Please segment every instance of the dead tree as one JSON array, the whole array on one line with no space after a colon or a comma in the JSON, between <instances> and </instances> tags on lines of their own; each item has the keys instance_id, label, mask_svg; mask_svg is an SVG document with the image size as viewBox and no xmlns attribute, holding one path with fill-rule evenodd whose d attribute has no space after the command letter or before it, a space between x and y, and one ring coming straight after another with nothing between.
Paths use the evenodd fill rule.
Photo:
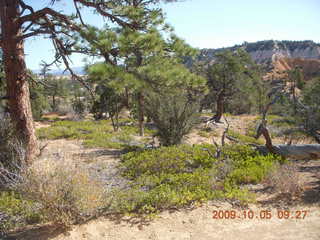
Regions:
<instances>
[{"instance_id":1,"label":"dead tree","mask_svg":"<svg viewBox=\"0 0 320 240\"><path fill-rule=\"evenodd\" d=\"M267 128L267 121L266 119L267 113L270 108L278 99L281 95L278 95L267 105L262 114L262 119L260 124L257 130L256 138L259 138L262 134L264 137L266 142L265 146L257 146L258 150L265 153L271 153L280 155L286 158L292 159L301 160L320 159L320 144L303 144L287 145L283 144L277 145L273 145L271 137Z\"/></svg>"}]
</instances>

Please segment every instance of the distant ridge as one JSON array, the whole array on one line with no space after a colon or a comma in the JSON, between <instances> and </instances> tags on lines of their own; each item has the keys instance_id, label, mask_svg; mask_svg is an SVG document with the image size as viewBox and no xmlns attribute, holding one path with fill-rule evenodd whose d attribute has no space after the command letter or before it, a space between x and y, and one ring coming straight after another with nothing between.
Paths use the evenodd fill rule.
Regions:
<instances>
[{"instance_id":1,"label":"distant ridge","mask_svg":"<svg viewBox=\"0 0 320 240\"><path fill-rule=\"evenodd\" d=\"M282 41L272 40L265 40L251 43L245 42L243 44L225 48L213 49L201 49L200 54L198 58L201 61L214 60L214 56L217 52L225 50L229 50L233 51L239 48L243 48L245 50L250 54L254 61L258 63L269 63L283 57L288 58L318 59L320 59L320 44L310 40L300 41L290 41L286 40Z\"/></svg>"},{"instance_id":2,"label":"distant ridge","mask_svg":"<svg viewBox=\"0 0 320 240\"><path fill-rule=\"evenodd\" d=\"M246 42L242 44L230 47L213 49L214 48L205 48L200 50L200 53L197 58L198 61L214 61L214 57L216 53L225 50L229 50L234 51L237 49L242 48L248 52L251 56L254 61L261 64L265 64L270 65L274 62L280 59L285 58L293 59L297 58L306 59L320 60L320 44L315 42L311 40L299 41L293 41L285 40L281 41L275 40L264 40L250 43ZM48 73L58 76L67 76L71 74L68 71L64 72L58 69L54 69ZM81 75L86 75L84 67L74 67L73 70L76 74ZM39 74L41 70L35 70L32 72ZM188 67L194 61L187 61Z\"/></svg>"},{"instance_id":3,"label":"distant ridge","mask_svg":"<svg viewBox=\"0 0 320 240\"><path fill-rule=\"evenodd\" d=\"M66 76L70 75L70 72L69 71L65 71L60 69L54 69L50 71L47 73L57 76ZM85 71L84 67L73 67L72 70L73 70L75 74L79 75L83 75L86 74ZM40 74L41 72L41 70L31 70L36 74Z\"/></svg>"}]
</instances>

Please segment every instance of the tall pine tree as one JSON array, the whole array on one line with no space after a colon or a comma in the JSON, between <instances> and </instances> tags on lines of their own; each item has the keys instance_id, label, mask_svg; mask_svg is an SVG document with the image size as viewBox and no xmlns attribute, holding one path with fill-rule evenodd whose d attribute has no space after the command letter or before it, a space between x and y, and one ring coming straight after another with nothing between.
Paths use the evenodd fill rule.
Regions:
<instances>
[{"instance_id":1,"label":"tall pine tree","mask_svg":"<svg viewBox=\"0 0 320 240\"><path fill-rule=\"evenodd\" d=\"M39 149L36 138L31 109L28 81L28 75L24 55L24 40L31 37L42 35L49 36L56 50L56 60L63 62L73 77L81 81L81 78L77 77L69 66L68 57L70 53L69 49L73 46L74 42L70 35L73 32L81 32L86 26L84 19L81 13L83 8L88 8L95 11L111 23L111 25L118 25L129 28L138 30L143 27L132 20L132 16L141 14L141 8L136 8L137 3L142 4L146 10L153 8L161 0L133 0L119 1L103 0L99 1L85 0L75 0L71 1L74 6L74 14L70 16L61 13L62 8L58 9L54 9L54 7L60 8L56 3L63 1L53 0L46 6L37 10L33 9L33 4L28 4L23 0L0 0L0 17L1 27L0 46L2 49L4 58L4 67L6 79L6 94L9 99L8 102L11 119L19 132L26 145L27 153L26 161L30 163L35 156L39 153ZM149 14L153 14L152 10ZM85 86L87 85L82 81ZM166 2L172 2L168 0Z\"/></svg>"}]
</instances>

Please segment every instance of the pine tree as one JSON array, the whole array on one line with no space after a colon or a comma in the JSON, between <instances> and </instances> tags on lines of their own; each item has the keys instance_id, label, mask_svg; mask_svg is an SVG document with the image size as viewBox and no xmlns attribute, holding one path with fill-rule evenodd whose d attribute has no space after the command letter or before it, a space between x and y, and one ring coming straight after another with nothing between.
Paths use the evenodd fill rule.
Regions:
<instances>
[{"instance_id":1,"label":"pine tree","mask_svg":"<svg viewBox=\"0 0 320 240\"><path fill-rule=\"evenodd\" d=\"M145 22L139 25L135 21L131 21L136 16L142 16L145 10L152 15L156 12L155 4L159 3L159 0L139 0L118 1L104 0L100 1L82 0L73 0L75 14L69 16L55 10L51 6L56 4L59 0L52 0L48 6L38 10L34 10L31 4L26 4L24 0L0 0L0 15L1 27L0 46L3 52L4 65L7 87L6 91L11 119L19 132L27 147L27 157L26 161L30 163L35 156L39 153L39 149L36 138L31 109L27 70L24 57L24 40L31 37L42 35L46 35L52 42L56 50L56 58L55 62L63 62L73 77L82 82L87 87L86 83L73 72L68 61L68 57L71 53L70 49L74 44L74 40L69 36L74 32L81 32L86 26L81 13L81 8L88 8L95 11L113 24L132 29L143 29L142 27ZM142 8L136 8L137 3L142 4ZM166 2L172 2L168 0Z\"/></svg>"},{"instance_id":2,"label":"pine tree","mask_svg":"<svg viewBox=\"0 0 320 240\"><path fill-rule=\"evenodd\" d=\"M136 96L136 101L138 109L138 118L140 133L141 137L144 133L145 101L145 92L149 89L164 84L161 79L160 66L164 65L170 68L181 63L186 56L195 55L196 51L186 44L174 34L171 28L165 24L162 12L158 9L152 10L146 10L144 1L134 6L137 14L133 14L128 17L138 26L143 26L143 28L134 29L123 26L112 29L105 28L100 29L90 26L87 31L82 31L78 38L83 39L76 48L76 51L102 57L104 60L104 64L97 65L89 69L90 75L100 75L100 79L104 79L108 84L116 88L122 88L122 91L131 91L132 95ZM152 80L148 77L150 72L160 75L158 79ZM173 81L177 78L166 78L166 81ZM169 36L166 40L164 33Z\"/></svg>"}]
</instances>

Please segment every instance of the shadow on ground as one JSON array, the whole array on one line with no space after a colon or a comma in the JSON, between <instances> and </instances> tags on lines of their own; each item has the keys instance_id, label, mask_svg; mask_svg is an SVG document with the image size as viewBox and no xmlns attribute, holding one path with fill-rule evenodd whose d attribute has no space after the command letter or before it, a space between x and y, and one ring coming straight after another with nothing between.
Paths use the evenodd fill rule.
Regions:
<instances>
[{"instance_id":1,"label":"shadow on ground","mask_svg":"<svg viewBox=\"0 0 320 240\"><path fill-rule=\"evenodd\" d=\"M29 229L26 229L18 231L14 233L11 233L2 237L0 234L0 240L46 240L51 239L67 231L65 229L61 227L49 225L45 226L33 227Z\"/></svg>"},{"instance_id":2,"label":"shadow on ground","mask_svg":"<svg viewBox=\"0 0 320 240\"><path fill-rule=\"evenodd\" d=\"M316 160L318 161L312 161L310 165L301 166L299 170L301 174L308 174L310 180L307 184L304 192L302 198L303 203L307 204L311 204L320 203L320 160Z\"/></svg>"},{"instance_id":3,"label":"shadow on ground","mask_svg":"<svg viewBox=\"0 0 320 240\"><path fill-rule=\"evenodd\" d=\"M70 229L59 226L53 225L47 225L45 226L30 227L29 229L25 229L17 230L16 232L5 235L1 235L0 231L0 240L49 240L54 238L62 234L69 236L68 232ZM104 218L114 222L116 224L120 224L125 222L131 226L137 226L141 230L146 226L148 226L153 219L149 217L137 216L132 216L128 217L121 214L110 214L106 216L101 216L101 218L104 217ZM89 221L97 219L97 215L78 225L79 226L88 223Z\"/></svg>"}]
</instances>

